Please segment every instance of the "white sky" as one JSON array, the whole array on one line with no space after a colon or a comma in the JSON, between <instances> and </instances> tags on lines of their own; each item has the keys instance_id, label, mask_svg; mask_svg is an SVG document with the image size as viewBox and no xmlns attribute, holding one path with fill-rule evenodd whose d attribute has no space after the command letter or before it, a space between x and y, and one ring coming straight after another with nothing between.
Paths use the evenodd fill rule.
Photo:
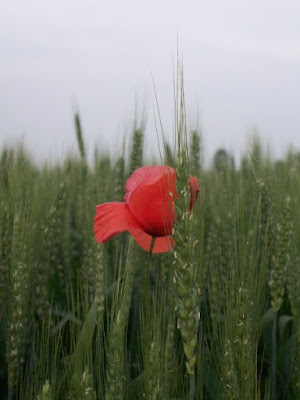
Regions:
<instances>
[{"instance_id":1,"label":"white sky","mask_svg":"<svg viewBox=\"0 0 300 400\"><path fill-rule=\"evenodd\" d=\"M147 148L152 150L158 146L153 120L155 98L151 73L154 78L164 129L171 138L173 127L173 57L176 58L177 32L179 39L179 52L183 55L187 112L190 128L194 127L198 117L203 134L206 160L210 159L216 148L225 147L236 155L245 150L248 136L256 126L263 142L270 144L275 156L282 156L290 143L300 150L300 0L294 0L121 0L43 0L0 0L0 144L22 138L39 159L48 156L55 159L61 157L70 149L76 149L73 119L74 98L79 105L85 137L91 154L96 144L102 149L108 149L113 154L121 150L122 137L129 132L133 122L136 102L141 117L144 107L148 113Z\"/></svg>"}]
</instances>

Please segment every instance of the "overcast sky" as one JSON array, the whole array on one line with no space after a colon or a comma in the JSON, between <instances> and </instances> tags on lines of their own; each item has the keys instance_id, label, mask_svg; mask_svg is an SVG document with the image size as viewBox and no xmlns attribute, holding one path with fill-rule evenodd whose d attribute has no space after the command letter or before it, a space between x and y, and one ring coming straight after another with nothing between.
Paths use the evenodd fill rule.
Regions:
<instances>
[{"instance_id":1,"label":"overcast sky","mask_svg":"<svg viewBox=\"0 0 300 400\"><path fill-rule=\"evenodd\" d=\"M22 139L39 159L48 156L54 159L62 157L69 149L76 149L72 112L75 100L79 106L85 137L91 153L96 145L113 153L121 150L122 139L132 126L137 102L138 117L142 116L145 108L148 120L147 137L147 148L156 148L157 140L153 120L155 111L155 98L152 80L154 78L164 130L171 138L173 126L173 63L176 58L178 35L179 51L183 57L188 124L192 129L198 121L203 133L206 161L219 147L225 147L236 155L245 150L248 136L256 128L260 133L263 143L270 144L275 156L280 157L291 143L300 150L300 0L294 0L106 0L0 0L0 148L4 142Z\"/></svg>"}]
</instances>

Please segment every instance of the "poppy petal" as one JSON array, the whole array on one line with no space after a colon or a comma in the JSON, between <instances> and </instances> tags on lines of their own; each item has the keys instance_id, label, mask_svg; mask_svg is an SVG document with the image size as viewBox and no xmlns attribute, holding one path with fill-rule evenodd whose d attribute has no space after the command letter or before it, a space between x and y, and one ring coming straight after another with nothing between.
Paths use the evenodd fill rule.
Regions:
<instances>
[{"instance_id":1,"label":"poppy petal","mask_svg":"<svg viewBox=\"0 0 300 400\"><path fill-rule=\"evenodd\" d=\"M127 231L134 228L141 228L141 225L139 223L130 212L126 204L122 202L112 202L101 204L96 206L96 215L94 219L94 231L97 242L101 243L107 241L112 237L122 232Z\"/></svg>"},{"instance_id":2,"label":"poppy petal","mask_svg":"<svg viewBox=\"0 0 300 400\"><path fill-rule=\"evenodd\" d=\"M175 241L172 237L168 236L165 236L161 237L156 237L154 244L154 246L152 252L155 253L163 253L171 251L175 246ZM152 236L147 234L142 229L138 229L136 228L134 229L130 229L130 232L134 238L137 244L146 251L149 252L151 244L152 238Z\"/></svg>"},{"instance_id":3,"label":"poppy petal","mask_svg":"<svg viewBox=\"0 0 300 400\"><path fill-rule=\"evenodd\" d=\"M190 193L190 213L197 198L198 194L200 190L199 183L197 178L193 176L191 176L189 177Z\"/></svg>"},{"instance_id":4,"label":"poppy petal","mask_svg":"<svg viewBox=\"0 0 300 400\"><path fill-rule=\"evenodd\" d=\"M125 200L131 212L143 226L145 231L151 236L159 237L167 235L171 233L172 227L175 220L175 214L174 199L178 197L175 184L176 177L174 168L163 166L149 166L137 169L128 180L126 183L126 189Z\"/></svg>"},{"instance_id":5,"label":"poppy petal","mask_svg":"<svg viewBox=\"0 0 300 400\"><path fill-rule=\"evenodd\" d=\"M171 175L173 182L175 191L176 191L175 186L175 171L172 167L164 166L159 166L155 165L153 166L146 166L136 169L128 179L126 182L125 188L126 192L125 197L125 202L128 203L130 199L131 194L136 190L142 186L149 185L153 185L162 178L167 175Z\"/></svg>"}]
</instances>

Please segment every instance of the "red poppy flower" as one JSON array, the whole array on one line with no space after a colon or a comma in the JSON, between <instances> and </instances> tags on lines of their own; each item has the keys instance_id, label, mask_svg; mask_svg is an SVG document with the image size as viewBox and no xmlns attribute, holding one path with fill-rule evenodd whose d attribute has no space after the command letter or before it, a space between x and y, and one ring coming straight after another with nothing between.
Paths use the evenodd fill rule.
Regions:
<instances>
[{"instance_id":1,"label":"red poppy flower","mask_svg":"<svg viewBox=\"0 0 300 400\"><path fill-rule=\"evenodd\" d=\"M170 251L174 247L175 242L171 235L174 222L176 221L174 200L179 197L175 186L176 177L175 170L167 166L148 166L136 169L127 181L125 186L126 192L124 198L125 202L113 202L101 204L96 206L96 215L94 219L94 232L97 241L101 243L122 232L127 231L131 233L138 245L149 252L152 236L156 238L153 249L153 253L161 253ZM190 197L190 211L191 211L199 190L199 185L196 177L190 177L189 180L191 199Z\"/></svg>"}]
</instances>

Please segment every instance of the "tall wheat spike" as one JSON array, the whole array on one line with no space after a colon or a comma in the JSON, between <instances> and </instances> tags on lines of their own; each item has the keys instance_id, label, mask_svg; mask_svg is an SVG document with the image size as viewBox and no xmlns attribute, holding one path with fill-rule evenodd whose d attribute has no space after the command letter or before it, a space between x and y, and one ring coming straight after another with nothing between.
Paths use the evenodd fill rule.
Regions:
<instances>
[{"instance_id":1,"label":"tall wheat spike","mask_svg":"<svg viewBox=\"0 0 300 400\"><path fill-rule=\"evenodd\" d=\"M115 202L116 201L123 201L124 192L125 178L125 160L123 155L118 158L118 159L116 163L115 172L114 193Z\"/></svg>"},{"instance_id":2,"label":"tall wheat spike","mask_svg":"<svg viewBox=\"0 0 300 400\"><path fill-rule=\"evenodd\" d=\"M291 307L293 319L294 331L294 346L292 360L292 379L293 389L296 397L300 397L300 272L300 259L299 255L291 261L288 272L287 284L288 286L289 299L291 303Z\"/></svg>"},{"instance_id":3,"label":"tall wheat spike","mask_svg":"<svg viewBox=\"0 0 300 400\"><path fill-rule=\"evenodd\" d=\"M128 322L129 310L130 306L133 276L133 267L132 240L128 250L126 263L124 280L122 284L119 281L114 298L115 302L112 312L112 317L109 334L107 342L107 356L106 379L106 387L105 400L121 400L125 398L127 382L125 338L126 329Z\"/></svg>"},{"instance_id":4,"label":"tall wheat spike","mask_svg":"<svg viewBox=\"0 0 300 400\"><path fill-rule=\"evenodd\" d=\"M11 255L10 251L11 245L11 236L9 219L8 212L7 208L5 207L1 216L2 221L0 231L0 293L0 297L1 311L2 315L7 316L10 285L9 275L10 273L10 267Z\"/></svg>"},{"instance_id":5,"label":"tall wheat spike","mask_svg":"<svg viewBox=\"0 0 300 400\"><path fill-rule=\"evenodd\" d=\"M83 136L82 128L81 123L80 116L78 112L76 112L74 116L75 128L77 141L79 150L82 160L85 160L86 158L86 153L84 141Z\"/></svg>"},{"instance_id":6,"label":"tall wheat spike","mask_svg":"<svg viewBox=\"0 0 300 400\"><path fill-rule=\"evenodd\" d=\"M129 172L131 175L133 171L143 165L143 151L144 135L143 128L135 128L133 133L132 142L132 147L130 157L130 161Z\"/></svg>"},{"instance_id":7,"label":"tall wheat spike","mask_svg":"<svg viewBox=\"0 0 300 400\"><path fill-rule=\"evenodd\" d=\"M28 271L28 267L26 263L26 247L23 240L24 236L23 226L24 220L21 216L20 212L16 211L14 216L13 227L12 247L10 280L11 288L11 292L9 298L9 307L7 351L8 379L9 392L12 397L18 392L19 374L20 370L24 363L24 358L26 339L26 335L28 327L28 310L29 290L28 280L29 276Z\"/></svg>"},{"instance_id":8,"label":"tall wheat spike","mask_svg":"<svg viewBox=\"0 0 300 400\"><path fill-rule=\"evenodd\" d=\"M291 245L291 252L289 265L287 273L287 282L288 296L291 306L291 311L293 319L294 335L294 346L292 358L292 383L295 397L300 397L300 255L297 253L295 241ZM291 225L291 229L294 229L293 225Z\"/></svg>"},{"instance_id":9,"label":"tall wheat spike","mask_svg":"<svg viewBox=\"0 0 300 400\"><path fill-rule=\"evenodd\" d=\"M36 400L52 400L51 387L51 386L48 380L44 383L44 384L42 388L42 393L37 396Z\"/></svg>"},{"instance_id":10,"label":"tall wheat spike","mask_svg":"<svg viewBox=\"0 0 300 400\"><path fill-rule=\"evenodd\" d=\"M177 188L180 197L176 202L176 210L177 222L175 225L175 232L176 248L174 251L174 256L175 274L174 278L176 298L176 304L178 319L178 326L183 342L183 346L186 359L186 370L190 377L190 398L193 398L195 390L195 377L194 372L196 361L197 334L199 322L199 297L197 287L194 280L196 275L195 270L195 264L193 258L193 251L197 242L193 236L190 227L190 223L192 216L189 211L189 205L190 189L188 184L189 176L189 167L187 137L185 118L184 101L183 78L182 73L179 77L179 89L176 96L178 102L176 110L177 154L176 164Z\"/></svg>"},{"instance_id":11,"label":"tall wheat spike","mask_svg":"<svg viewBox=\"0 0 300 400\"><path fill-rule=\"evenodd\" d=\"M225 342L223 360L222 367L223 365L222 378L223 387L222 394L222 398L227 400L231 400L240 399L239 394L240 390L239 389L238 382L237 373L235 365L234 352L232 348L232 343L228 338Z\"/></svg>"},{"instance_id":12,"label":"tall wheat spike","mask_svg":"<svg viewBox=\"0 0 300 400\"><path fill-rule=\"evenodd\" d=\"M271 298L271 305L275 312L278 312L281 306L283 299L286 281L286 273L290 260L290 251L291 229L290 204L290 200L291 199L287 198L285 204L282 216L282 223L277 225L277 250L275 255L273 255L272 260L271 274L270 275L269 283Z\"/></svg>"},{"instance_id":13,"label":"tall wheat spike","mask_svg":"<svg viewBox=\"0 0 300 400\"><path fill-rule=\"evenodd\" d=\"M191 134L190 145L191 169L192 175L199 176L201 169L201 138L200 134L198 130L194 130Z\"/></svg>"},{"instance_id":14,"label":"tall wheat spike","mask_svg":"<svg viewBox=\"0 0 300 400\"><path fill-rule=\"evenodd\" d=\"M70 383L69 392L66 400L97 400L96 392L94 388L93 378L91 373L87 367L81 375L77 374L73 375Z\"/></svg>"}]
</instances>

